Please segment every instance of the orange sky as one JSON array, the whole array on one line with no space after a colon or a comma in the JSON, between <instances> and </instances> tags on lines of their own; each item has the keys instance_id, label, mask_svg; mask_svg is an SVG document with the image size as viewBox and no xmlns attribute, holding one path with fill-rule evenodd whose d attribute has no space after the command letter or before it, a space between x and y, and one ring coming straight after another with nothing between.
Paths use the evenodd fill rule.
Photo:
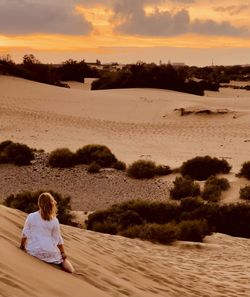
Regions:
<instances>
[{"instance_id":1,"label":"orange sky","mask_svg":"<svg viewBox=\"0 0 250 297\"><path fill-rule=\"evenodd\" d=\"M20 0L19 5L15 6L16 1L1 0L0 5L0 54L9 53L18 61L24 53L33 53L39 58L51 62L70 57L78 59L85 58L86 60L98 58L106 62L110 62L121 59L117 62L135 62L143 57L146 61L175 60L173 48L176 48L177 57L184 62L195 64L195 56L190 60L190 50L201 53L200 60L197 64L205 64L210 63L210 54L214 55L216 60L216 49L218 49L218 63L225 64L249 63L247 52L250 47L250 1L232 0L222 1L206 0L171 0L118 0L94 0L90 1L54 0L53 4L48 0L28 0L24 2ZM231 51L231 57L222 59L221 52L224 48L226 53ZM30 5L30 12L23 4ZM12 22L7 21L11 18ZM29 15L34 14L31 18Z\"/></svg>"}]
</instances>

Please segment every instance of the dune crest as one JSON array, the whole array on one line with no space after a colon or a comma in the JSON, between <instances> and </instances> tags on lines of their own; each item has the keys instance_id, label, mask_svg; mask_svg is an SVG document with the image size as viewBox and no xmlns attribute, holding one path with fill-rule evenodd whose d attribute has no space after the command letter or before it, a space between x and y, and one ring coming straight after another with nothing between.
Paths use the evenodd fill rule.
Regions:
<instances>
[{"instance_id":1,"label":"dune crest","mask_svg":"<svg viewBox=\"0 0 250 297\"><path fill-rule=\"evenodd\" d=\"M217 233L206 239L206 243L187 243L179 242L172 246L155 245L151 243L87 231L67 226L62 226L62 232L69 257L76 269L76 274L70 275L50 265L44 263L26 254L18 249L20 232L26 215L19 211L0 206L0 235L1 239L0 252L0 295L5 297L18 296L50 297L55 296L87 296L96 297L112 296L116 297L129 296L138 297L142 296L175 297L183 296L192 297L196 296L225 297L231 296L246 297L250 295L250 286L249 281L250 265L248 260L250 256L250 239L235 238Z\"/></svg>"}]
</instances>

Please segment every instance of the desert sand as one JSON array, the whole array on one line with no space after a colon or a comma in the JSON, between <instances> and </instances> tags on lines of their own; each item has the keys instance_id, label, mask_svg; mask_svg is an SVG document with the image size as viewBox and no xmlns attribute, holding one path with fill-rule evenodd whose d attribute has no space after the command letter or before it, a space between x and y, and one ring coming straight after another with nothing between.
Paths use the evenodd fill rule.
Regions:
<instances>
[{"instance_id":1,"label":"desert sand","mask_svg":"<svg viewBox=\"0 0 250 297\"><path fill-rule=\"evenodd\" d=\"M233 166L231 175L227 176L230 180L232 189L223 196L222 202L231 202L238 199L240 187L249 184L248 180L235 178L235 175L244 161L249 161L250 143L250 92L243 90L238 90L223 88L218 92L209 92L203 97L164 90L148 89L137 89L90 91L91 79L86 80L86 85L74 82L69 82L71 89L62 88L38 83L14 77L0 76L0 141L8 139L26 144L37 149L43 148L47 153L54 149L62 147L68 147L74 151L84 145L92 143L103 144L109 146L116 156L128 164L138 159L146 159L155 161L160 164L165 164L174 168L180 166L182 162L198 155L210 155L214 157L224 157ZM89 175L83 165L72 169L52 169L46 166L47 157L46 153L38 156L31 166L19 168L12 165L0 165L0 202L10 194L14 194L24 190L33 191L40 189L57 191L72 197L72 206L74 210L91 211L109 206L114 203L130 199L138 199L163 200L169 197L169 190L175 177L174 175L149 181L139 181L130 179L123 173L108 169L97 175ZM211 110L214 114L191 114L184 116L180 116L180 111L174 110L181 108L194 112L204 110ZM227 113L217 113L219 110Z\"/></svg>"},{"instance_id":2,"label":"desert sand","mask_svg":"<svg viewBox=\"0 0 250 297\"><path fill-rule=\"evenodd\" d=\"M250 92L242 90L222 89L220 93L208 92L206 97L197 96L164 90L148 89L134 89L91 91L77 88L69 89L51 86L12 77L0 76L0 111L1 115L0 132L0 140L10 139L15 141L22 142L37 149L42 148L48 151L61 147L68 147L73 150L90 143L104 144L110 147L119 159L129 163L140 158L151 159L157 162L176 167L186 160L195 156L207 154L228 159L234 167L233 171L237 171L242 163L249 159L250 143ZM173 110L180 108L195 110L204 109L228 109L228 114L198 115L181 116Z\"/></svg>"},{"instance_id":3,"label":"desert sand","mask_svg":"<svg viewBox=\"0 0 250 297\"><path fill-rule=\"evenodd\" d=\"M242 90L222 89L219 93L209 92L203 97L163 90L141 89L90 91L88 86L70 82L71 89L61 88L37 83L13 77L0 76L0 142L8 139L26 144L37 149L43 148L46 152L38 155L32 165L19 168L10 164L0 165L0 202L9 194L27 190L52 189L71 196L73 209L91 211L128 199L136 198L164 200L168 197L170 187L175 175L144 181L131 180L123 173L108 168L96 175L89 175L83 165L70 169L52 169L46 166L47 153L57 148L67 147L74 151L85 144L95 143L108 145L118 158L129 164L138 159L147 159L174 167L180 166L183 161L198 155L208 155L226 158L233 166L231 174L227 175L232 187L222 198L222 202L235 202L238 198L239 188L250 183L246 179L234 177L242 163L249 160L250 144L250 92ZM157 245L147 242L91 232L67 226L61 226L69 257L76 269L76 274L70 275L31 257L18 249L20 233L26 215L19 211L0 206L0 296L8 297L37 296L53 297L60 296L116 296L177 297L181 296L232 297L250 297L249 279L250 275L250 240L217 234L207 237L204 243L200 244L178 242L171 246ZM179 111L174 111L181 108L191 111L191 115L181 116ZM212 114L195 113L207 109L212 110Z\"/></svg>"},{"instance_id":4,"label":"desert sand","mask_svg":"<svg viewBox=\"0 0 250 297\"><path fill-rule=\"evenodd\" d=\"M94 297L105 296L120 297L125 296L142 297L177 297L182 296L191 297L195 296L204 297L246 297L250 295L250 286L249 282L250 272L250 239L234 238L226 235L216 234L206 238L204 243L198 244L179 242L171 246L156 245L148 242L92 232L67 226L62 226L62 233L65 241L65 245L68 255L76 270L75 274L71 275L52 266L44 263L26 254L18 249L20 232L26 215L19 211L0 206L0 234L1 238L0 253L0 296L7 297L17 296L22 297L30 296L39 297L71 296L78 297L87 296Z\"/></svg>"}]
</instances>

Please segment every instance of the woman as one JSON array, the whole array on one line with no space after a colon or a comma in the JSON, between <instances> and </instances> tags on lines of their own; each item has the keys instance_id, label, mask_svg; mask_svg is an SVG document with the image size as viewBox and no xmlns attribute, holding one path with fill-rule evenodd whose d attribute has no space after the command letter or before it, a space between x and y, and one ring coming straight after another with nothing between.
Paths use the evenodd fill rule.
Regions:
<instances>
[{"instance_id":1,"label":"woman","mask_svg":"<svg viewBox=\"0 0 250 297\"><path fill-rule=\"evenodd\" d=\"M59 222L56 216L57 209L56 205L56 201L50 193L42 193L38 199L38 203L39 211L34 212L28 215L22 232L22 236L20 248L24 250L29 254L38 258L48 263L60 265L65 271L72 273L74 272L74 268L68 260L64 251L63 240L61 236Z\"/></svg>"}]
</instances>

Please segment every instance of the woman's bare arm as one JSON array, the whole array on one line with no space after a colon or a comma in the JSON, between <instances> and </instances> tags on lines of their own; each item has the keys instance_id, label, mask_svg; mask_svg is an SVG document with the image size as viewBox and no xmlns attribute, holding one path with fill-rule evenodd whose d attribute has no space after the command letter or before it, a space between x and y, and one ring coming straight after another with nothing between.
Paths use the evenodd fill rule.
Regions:
<instances>
[{"instance_id":1,"label":"woman's bare arm","mask_svg":"<svg viewBox=\"0 0 250 297\"><path fill-rule=\"evenodd\" d=\"M67 257L65 253L63 244L58 244L57 246L59 249L61 253L63 259L64 261Z\"/></svg>"},{"instance_id":2,"label":"woman's bare arm","mask_svg":"<svg viewBox=\"0 0 250 297\"><path fill-rule=\"evenodd\" d=\"M20 247L22 250L26 250L25 249L27 238L26 237L22 237Z\"/></svg>"}]
</instances>

